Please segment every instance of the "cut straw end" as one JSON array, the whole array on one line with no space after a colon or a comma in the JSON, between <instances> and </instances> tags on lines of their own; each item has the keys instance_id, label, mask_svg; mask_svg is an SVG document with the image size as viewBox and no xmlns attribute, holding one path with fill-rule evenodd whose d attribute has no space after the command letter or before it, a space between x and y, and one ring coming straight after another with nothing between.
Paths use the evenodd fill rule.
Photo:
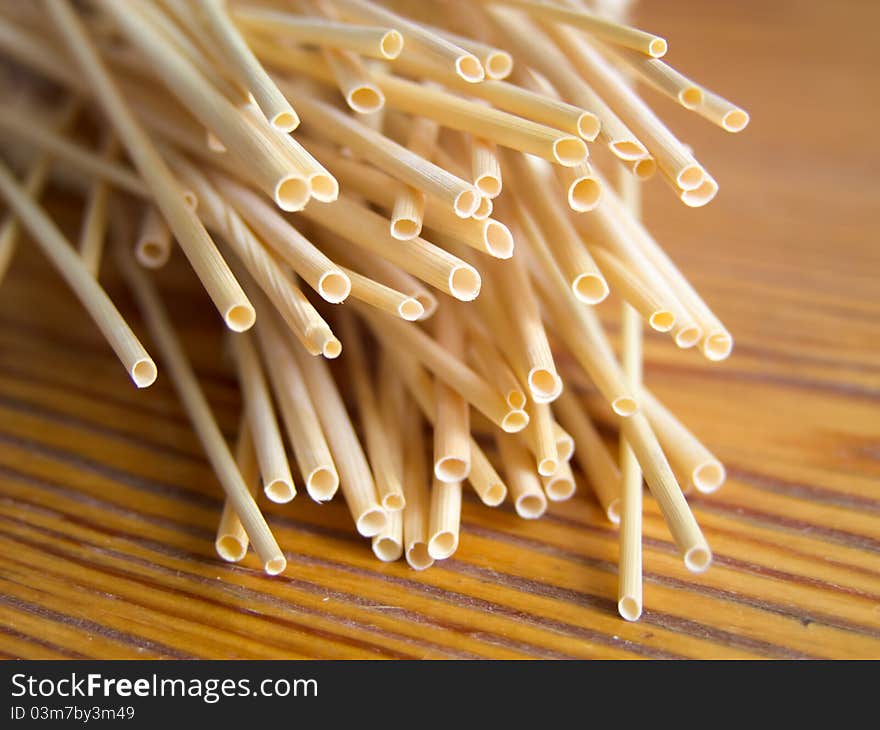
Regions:
<instances>
[{"instance_id":1,"label":"cut straw end","mask_svg":"<svg viewBox=\"0 0 880 730\"><path fill-rule=\"evenodd\" d=\"M194 191L186 189L182 190L182 196L184 203L191 212L196 212L198 208L198 198Z\"/></svg>"},{"instance_id":2,"label":"cut straw end","mask_svg":"<svg viewBox=\"0 0 880 730\"><path fill-rule=\"evenodd\" d=\"M455 214L460 218L470 218L477 210L480 204L482 197L476 189L476 187L459 193L454 200L453 207Z\"/></svg>"},{"instance_id":3,"label":"cut straw end","mask_svg":"<svg viewBox=\"0 0 880 730\"><path fill-rule=\"evenodd\" d=\"M384 509L377 507L366 511L359 516L356 521L356 526L358 533L365 537L373 537L386 529L388 521L388 516Z\"/></svg>"},{"instance_id":4,"label":"cut straw end","mask_svg":"<svg viewBox=\"0 0 880 730\"><path fill-rule=\"evenodd\" d=\"M386 536L375 539L372 546L374 554L383 562L392 562L397 560L401 557L403 550L402 543L391 537Z\"/></svg>"},{"instance_id":5,"label":"cut straw end","mask_svg":"<svg viewBox=\"0 0 880 730\"><path fill-rule=\"evenodd\" d=\"M399 217L392 221L390 227L390 235L397 240L411 240L417 237L421 234L422 225L420 220L413 218Z\"/></svg>"},{"instance_id":6,"label":"cut straw end","mask_svg":"<svg viewBox=\"0 0 880 730\"><path fill-rule=\"evenodd\" d=\"M383 93L377 86L365 84L354 88L347 94L346 101L349 107L354 111L361 114L367 114L374 113L382 109L385 103L385 98Z\"/></svg>"},{"instance_id":7,"label":"cut straw end","mask_svg":"<svg viewBox=\"0 0 880 730\"><path fill-rule=\"evenodd\" d=\"M317 291L325 301L335 304L345 301L349 295L351 290L351 282L347 274L341 271L328 271L321 275L318 281Z\"/></svg>"},{"instance_id":8,"label":"cut straw end","mask_svg":"<svg viewBox=\"0 0 880 730\"><path fill-rule=\"evenodd\" d=\"M436 297L428 291L414 293L413 298L423 307L423 313L419 319L421 321L428 319L435 314L438 304Z\"/></svg>"},{"instance_id":9,"label":"cut straw end","mask_svg":"<svg viewBox=\"0 0 880 730\"><path fill-rule=\"evenodd\" d=\"M209 130L206 130L206 143L208 148L213 152L221 154L226 152L227 150L225 146L222 142L214 133Z\"/></svg>"},{"instance_id":10,"label":"cut straw end","mask_svg":"<svg viewBox=\"0 0 880 730\"><path fill-rule=\"evenodd\" d=\"M526 411L514 409L507 413L502 420L501 426L503 431L507 433L516 433L525 429L529 422L529 417Z\"/></svg>"},{"instance_id":11,"label":"cut straw end","mask_svg":"<svg viewBox=\"0 0 880 730\"><path fill-rule=\"evenodd\" d=\"M622 396L613 400L611 404L612 410L618 415L622 417L629 417L636 413L638 409L637 401L630 396Z\"/></svg>"},{"instance_id":12,"label":"cut straw end","mask_svg":"<svg viewBox=\"0 0 880 730\"><path fill-rule=\"evenodd\" d=\"M703 90L696 86L689 86L679 91L677 96L679 103L686 108L692 110L703 104L704 100Z\"/></svg>"},{"instance_id":13,"label":"cut straw end","mask_svg":"<svg viewBox=\"0 0 880 730\"><path fill-rule=\"evenodd\" d=\"M701 351L706 358L712 361L721 361L729 357L732 351L733 343L732 335L725 331L717 331L708 334L703 340L701 344Z\"/></svg>"},{"instance_id":14,"label":"cut straw end","mask_svg":"<svg viewBox=\"0 0 880 730\"><path fill-rule=\"evenodd\" d=\"M750 116L745 110L739 109L734 109L723 115L721 125L723 129L731 133L736 133L740 132L746 128L750 121Z\"/></svg>"},{"instance_id":15,"label":"cut straw end","mask_svg":"<svg viewBox=\"0 0 880 730\"><path fill-rule=\"evenodd\" d=\"M473 301L479 294L481 287L481 278L477 270L468 265L462 265L455 268L450 274L448 282L450 293L457 299L464 301Z\"/></svg>"},{"instance_id":16,"label":"cut straw end","mask_svg":"<svg viewBox=\"0 0 880 730\"><path fill-rule=\"evenodd\" d=\"M575 444L573 438L565 433L563 438L557 437L556 441L557 451L560 460L564 462L570 462L573 457L575 449Z\"/></svg>"},{"instance_id":17,"label":"cut straw end","mask_svg":"<svg viewBox=\"0 0 880 730\"><path fill-rule=\"evenodd\" d=\"M690 572L697 573L701 573L708 569L712 561L712 553L708 546L701 546L697 545L687 550L684 556L684 561L685 565Z\"/></svg>"},{"instance_id":18,"label":"cut straw end","mask_svg":"<svg viewBox=\"0 0 880 730\"><path fill-rule=\"evenodd\" d=\"M413 569L419 571L424 570L431 566L434 562L429 553L427 546L424 542L418 541L411 544L406 551L406 561Z\"/></svg>"},{"instance_id":19,"label":"cut straw end","mask_svg":"<svg viewBox=\"0 0 880 730\"><path fill-rule=\"evenodd\" d=\"M638 620L642 613L642 604L636 597L630 596L623 596L618 603L618 609L619 615L627 621L633 622Z\"/></svg>"},{"instance_id":20,"label":"cut straw end","mask_svg":"<svg viewBox=\"0 0 880 730\"><path fill-rule=\"evenodd\" d=\"M320 202L330 203L338 200L339 190L339 185L335 177L324 171L318 171L309 175L308 182L308 189L309 195Z\"/></svg>"},{"instance_id":21,"label":"cut straw end","mask_svg":"<svg viewBox=\"0 0 880 730\"><path fill-rule=\"evenodd\" d=\"M501 80L507 78L513 70L514 61L510 53L505 51L496 49L487 55L484 62L485 73L488 78L494 80Z\"/></svg>"},{"instance_id":22,"label":"cut straw end","mask_svg":"<svg viewBox=\"0 0 880 730\"><path fill-rule=\"evenodd\" d=\"M698 491L704 494L708 494L713 492L720 488L726 479L726 471L723 465L719 461L712 460L703 463L699 465L693 470L691 479L694 486Z\"/></svg>"},{"instance_id":23,"label":"cut straw end","mask_svg":"<svg viewBox=\"0 0 880 730\"><path fill-rule=\"evenodd\" d=\"M217 539L215 543L215 549L219 557L225 561L230 562L240 562L245 556L247 552L247 545L233 535L226 535Z\"/></svg>"},{"instance_id":24,"label":"cut straw end","mask_svg":"<svg viewBox=\"0 0 880 730\"><path fill-rule=\"evenodd\" d=\"M400 317L407 321L416 321L422 319L425 312L425 307L416 299L411 297L404 300L398 305L397 310Z\"/></svg>"},{"instance_id":25,"label":"cut straw end","mask_svg":"<svg viewBox=\"0 0 880 730\"><path fill-rule=\"evenodd\" d=\"M383 35L380 40L379 47L380 53L384 59L393 60L399 57L403 49L405 44L403 35L397 30L391 29Z\"/></svg>"},{"instance_id":26,"label":"cut straw end","mask_svg":"<svg viewBox=\"0 0 880 730\"><path fill-rule=\"evenodd\" d=\"M559 467L559 460L557 459L548 457L543 459L538 462L537 467L539 475L545 477L550 477L558 471Z\"/></svg>"},{"instance_id":27,"label":"cut straw end","mask_svg":"<svg viewBox=\"0 0 880 730\"><path fill-rule=\"evenodd\" d=\"M444 531L433 536L428 543L428 554L435 560L441 560L449 557L456 551L458 544L458 539L454 532Z\"/></svg>"},{"instance_id":28,"label":"cut straw end","mask_svg":"<svg viewBox=\"0 0 880 730\"><path fill-rule=\"evenodd\" d=\"M501 483L493 483L480 495L482 503L490 507L495 507L503 503L507 495L507 489L505 485Z\"/></svg>"},{"instance_id":29,"label":"cut straw end","mask_svg":"<svg viewBox=\"0 0 880 730\"><path fill-rule=\"evenodd\" d=\"M578 133L580 137L586 141L591 142L595 141L601 129L601 123L598 117L594 114L590 112L583 112L579 117L577 123Z\"/></svg>"},{"instance_id":30,"label":"cut straw end","mask_svg":"<svg viewBox=\"0 0 880 730\"><path fill-rule=\"evenodd\" d=\"M265 485L264 486L264 493L269 500L275 503L282 504L290 502L296 494L296 488L289 482L282 479L276 479Z\"/></svg>"},{"instance_id":31,"label":"cut straw end","mask_svg":"<svg viewBox=\"0 0 880 730\"><path fill-rule=\"evenodd\" d=\"M473 184L484 198L494 199L500 195L502 188L502 182L500 178L494 175L488 174L484 174L477 177Z\"/></svg>"},{"instance_id":32,"label":"cut straw end","mask_svg":"<svg viewBox=\"0 0 880 730\"><path fill-rule=\"evenodd\" d=\"M545 483L544 487L548 499L554 502L559 502L568 500L574 495L576 488L575 483L571 477L567 474L562 474L549 478Z\"/></svg>"},{"instance_id":33,"label":"cut straw end","mask_svg":"<svg viewBox=\"0 0 880 730\"><path fill-rule=\"evenodd\" d=\"M682 190L680 193L680 199L689 207L695 208L704 206L713 200L717 194L719 189L718 183L711 176L705 175L704 179L698 187L690 190Z\"/></svg>"},{"instance_id":34,"label":"cut straw end","mask_svg":"<svg viewBox=\"0 0 880 730\"><path fill-rule=\"evenodd\" d=\"M589 155L587 147L583 140L577 137L571 136L567 136L556 140L553 144L553 156L557 163L565 167L573 167L587 160Z\"/></svg>"},{"instance_id":35,"label":"cut straw end","mask_svg":"<svg viewBox=\"0 0 880 730\"><path fill-rule=\"evenodd\" d=\"M621 521L621 506L619 498L614 498L608 505L606 509L606 515L609 521L613 524L619 525Z\"/></svg>"},{"instance_id":36,"label":"cut straw end","mask_svg":"<svg viewBox=\"0 0 880 730\"><path fill-rule=\"evenodd\" d=\"M515 501L515 509L518 515L525 519L536 519L542 516L547 508L547 500L543 494L529 494L527 495L522 495Z\"/></svg>"},{"instance_id":37,"label":"cut straw end","mask_svg":"<svg viewBox=\"0 0 880 730\"><path fill-rule=\"evenodd\" d=\"M249 330L255 322L256 318L256 314L253 306L249 303L231 306L224 314L224 320L228 328L235 332L243 332Z\"/></svg>"},{"instance_id":38,"label":"cut straw end","mask_svg":"<svg viewBox=\"0 0 880 730\"><path fill-rule=\"evenodd\" d=\"M434 473L438 480L445 483L452 483L462 481L468 477L470 470L470 461L457 457L442 457L435 462L434 469Z\"/></svg>"},{"instance_id":39,"label":"cut straw end","mask_svg":"<svg viewBox=\"0 0 880 730\"><path fill-rule=\"evenodd\" d=\"M562 380L558 374L546 368L533 368L529 373L527 377L529 389L536 402L550 402L554 400L561 394L563 386Z\"/></svg>"},{"instance_id":40,"label":"cut straw end","mask_svg":"<svg viewBox=\"0 0 880 730\"><path fill-rule=\"evenodd\" d=\"M694 347L700 340L702 336L702 331L695 325L686 325L681 327L675 332L674 339L676 345L681 349L688 349Z\"/></svg>"},{"instance_id":41,"label":"cut straw end","mask_svg":"<svg viewBox=\"0 0 880 730\"><path fill-rule=\"evenodd\" d=\"M465 54L457 58L455 62L455 68L456 72L461 78L470 83L477 83L485 80L485 71L479 59L475 56L471 54Z\"/></svg>"},{"instance_id":42,"label":"cut straw end","mask_svg":"<svg viewBox=\"0 0 880 730\"><path fill-rule=\"evenodd\" d=\"M600 303L608 296L610 291L607 283L603 277L598 274L591 273L579 275L572 283L572 290L576 298L581 302L592 305Z\"/></svg>"},{"instance_id":43,"label":"cut straw end","mask_svg":"<svg viewBox=\"0 0 880 730\"><path fill-rule=\"evenodd\" d=\"M476 220L484 220L490 217L494 208L491 198L482 195L477 208L471 217Z\"/></svg>"},{"instance_id":44,"label":"cut straw end","mask_svg":"<svg viewBox=\"0 0 880 730\"><path fill-rule=\"evenodd\" d=\"M130 375L133 381L138 388L144 388L148 387L154 383L157 377L157 367L151 358L142 358L134 363L130 371Z\"/></svg>"},{"instance_id":45,"label":"cut straw end","mask_svg":"<svg viewBox=\"0 0 880 730\"><path fill-rule=\"evenodd\" d=\"M404 509L406 505L406 502L402 494L393 493L385 495L382 500L382 505L384 509L390 512L398 512Z\"/></svg>"},{"instance_id":46,"label":"cut straw end","mask_svg":"<svg viewBox=\"0 0 880 730\"><path fill-rule=\"evenodd\" d=\"M277 206L284 211L291 212L302 210L305 206L310 198L311 194L309 182L301 177L295 176L287 176L280 181L276 186L273 196Z\"/></svg>"},{"instance_id":47,"label":"cut straw end","mask_svg":"<svg viewBox=\"0 0 880 730\"><path fill-rule=\"evenodd\" d=\"M483 239L486 251L494 257L501 259L510 259L513 255L515 246L513 237L508 227L499 221L491 219L485 223L483 234Z\"/></svg>"},{"instance_id":48,"label":"cut straw end","mask_svg":"<svg viewBox=\"0 0 880 730\"><path fill-rule=\"evenodd\" d=\"M656 58L661 58L667 53L668 47L667 41L661 37L654 37L648 45L648 52L651 57Z\"/></svg>"},{"instance_id":49,"label":"cut straw end","mask_svg":"<svg viewBox=\"0 0 880 730\"><path fill-rule=\"evenodd\" d=\"M641 143L636 140L613 140L608 144L609 148L614 155L620 159L626 161L633 161L645 158L649 156L648 150Z\"/></svg>"},{"instance_id":50,"label":"cut straw end","mask_svg":"<svg viewBox=\"0 0 880 730\"><path fill-rule=\"evenodd\" d=\"M677 175L675 180L676 184L681 191L692 191L698 189L703 183L707 175L704 169L699 164L688 164Z\"/></svg>"},{"instance_id":51,"label":"cut straw end","mask_svg":"<svg viewBox=\"0 0 880 730\"><path fill-rule=\"evenodd\" d=\"M278 112L273 116L270 122L273 127L280 132L287 134L295 130L300 125L300 120L298 116L292 108Z\"/></svg>"},{"instance_id":52,"label":"cut straw end","mask_svg":"<svg viewBox=\"0 0 880 730\"><path fill-rule=\"evenodd\" d=\"M318 467L310 473L306 479L306 490L310 497L315 501L322 502L330 500L335 494L339 485L339 479L335 470L327 467Z\"/></svg>"},{"instance_id":53,"label":"cut straw end","mask_svg":"<svg viewBox=\"0 0 880 730\"><path fill-rule=\"evenodd\" d=\"M635 161L633 164L631 169L636 178L642 181L648 180L656 174L657 168L657 164L654 158L650 156Z\"/></svg>"},{"instance_id":54,"label":"cut straw end","mask_svg":"<svg viewBox=\"0 0 880 730\"><path fill-rule=\"evenodd\" d=\"M286 569L287 563L286 559L283 556L279 555L268 560L264 565L264 571L269 575L279 575Z\"/></svg>"},{"instance_id":55,"label":"cut straw end","mask_svg":"<svg viewBox=\"0 0 880 730\"><path fill-rule=\"evenodd\" d=\"M505 401L511 409L518 410L524 410L527 403L527 399L525 393L518 389L508 391L505 395Z\"/></svg>"},{"instance_id":56,"label":"cut straw end","mask_svg":"<svg viewBox=\"0 0 880 730\"><path fill-rule=\"evenodd\" d=\"M312 354L319 354L328 359L335 359L342 353L342 344L327 326L313 327L307 334L306 338L310 346L310 350Z\"/></svg>"},{"instance_id":57,"label":"cut straw end","mask_svg":"<svg viewBox=\"0 0 880 730\"><path fill-rule=\"evenodd\" d=\"M657 310L649 316L648 321L651 328L659 332L669 332L675 324L675 316L671 311L665 310Z\"/></svg>"},{"instance_id":58,"label":"cut straw end","mask_svg":"<svg viewBox=\"0 0 880 730\"><path fill-rule=\"evenodd\" d=\"M571 209L577 212L587 212L594 209L600 203L602 192L602 185L597 179L590 177L582 177L573 181L569 187L567 193L568 204Z\"/></svg>"}]
</instances>

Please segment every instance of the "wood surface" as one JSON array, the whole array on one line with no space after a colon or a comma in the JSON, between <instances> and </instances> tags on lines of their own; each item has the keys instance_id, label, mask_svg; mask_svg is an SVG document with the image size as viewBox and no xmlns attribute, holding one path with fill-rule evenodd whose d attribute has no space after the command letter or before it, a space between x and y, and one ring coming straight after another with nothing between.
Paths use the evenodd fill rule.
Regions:
<instances>
[{"instance_id":1,"label":"wood surface","mask_svg":"<svg viewBox=\"0 0 880 730\"><path fill-rule=\"evenodd\" d=\"M721 195L704 210L686 209L657 180L647 187L646 219L660 240L736 336L732 359L715 365L654 335L646 340L646 381L727 465L730 479L718 493L691 499L716 558L712 570L698 577L685 572L652 500L646 499L644 617L628 624L615 614L617 538L586 489L536 522L521 521L508 507L490 510L467 494L459 553L423 573L379 562L355 532L342 501L318 508L302 494L292 504L267 508L290 565L282 578L264 577L253 554L240 567L223 564L213 553L213 536L222 505L220 490L162 370L154 388L138 393L87 317L32 244L23 245L0 292L0 655L7 657L642 658L879 658L880 647L880 386L877 146L878 109L874 31L880 23L880 4L869 2L709 2L644 0L636 22L670 39L669 61L752 111L752 126L740 136L728 135L652 94L650 98L721 183ZM225 433L232 438L241 402L220 342L220 321L177 252L161 283ZM101 278L139 331L144 331L111 265L105 264ZM71 205L57 199L52 207L71 233L79 223ZM606 321L614 321L617 303L600 308Z\"/></svg>"}]
</instances>

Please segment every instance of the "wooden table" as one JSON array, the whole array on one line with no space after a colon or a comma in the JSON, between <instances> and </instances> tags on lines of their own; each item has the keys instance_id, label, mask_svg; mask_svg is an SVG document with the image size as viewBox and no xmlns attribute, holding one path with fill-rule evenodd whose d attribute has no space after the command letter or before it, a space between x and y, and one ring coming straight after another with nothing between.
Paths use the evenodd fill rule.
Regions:
<instances>
[{"instance_id":1,"label":"wooden table","mask_svg":"<svg viewBox=\"0 0 880 730\"><path fill-rule=\"evenodd\" d=\"M635 625L619 620L615 611L617 539L586 490L536 523L466 500L460 549L454 558L422 573L378 562L355 532L341 502L318 508L303 497L269 517L290 562L285 577L267 578L251 557L241 566L225 566L212 552L221 494L165 376L148 392L136 392L80 308L32 246L23 246L0 292L0 653L12 657L614 657L880 657L880 352L878 348L877 97L872 32L880 21L877 3L736 2L727 3L645 0L638 22L670 38L669 60L750 109L754 123L742 136L727 135L657 99L657 106L720 181L721 196L704 210L685 209L658 182L649 185L646 217L657 236L737 337L733 358L716 366L659 338L648 338L646 378L727 465L731 478L719 493L691 501L716 555L712 570L698 577L685 572L651 500L645 505L645 616ZM216 316L204 296L193 297L192 273L177 259L162 281L218 417L228 434L234 432L240 401L221 352ZM103 280L135 322L131 302L107 265ZM57 212L74 229L77 222L62 205Z\"/></svg>"}]
</instances>

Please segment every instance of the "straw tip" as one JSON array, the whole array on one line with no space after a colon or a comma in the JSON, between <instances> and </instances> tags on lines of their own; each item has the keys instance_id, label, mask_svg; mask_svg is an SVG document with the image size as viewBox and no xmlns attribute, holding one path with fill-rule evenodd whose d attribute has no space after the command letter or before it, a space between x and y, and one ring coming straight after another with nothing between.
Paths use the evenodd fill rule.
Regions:
<instances>
[{"instance_id":1,"label":"straw tip","mask_svg":"<svg viewBox=\"0 0 880 730\"><path fill-rule=\"evenodd\" d=\"M419 321L424 315L425 309L421 302L414 298L407 298L400 303L397 309L399 316L406 321Z\"/></svg>"},{"instance_id":2,"label":"straw tip","mask_svg":"<svg viewBox=\"0 0 880 730\"><path fill-rule=\"evenodd\" d=\"M503 503L507 495L507 489L505 485L499 482L491 484L488 488L486 488L481 495L481 500L486 506L495 507Z\"/></svg>"},{"instance_id":3,"label":"straw tip","mask_svg":"<svg viewBox=\"0 0 880 730\"><path fill-rule=\"evenodd\" d=\"M449 285L450 293L456 298L462 301L472 301L478 296L481 288L481 278L477 270L470 266L466 265L456 267L449 276Z\"/></svg>"},{"instance_id":4,"label":"straw tip","mask_svg":"<svg viewBox=\"0 0 880 730\"><path fill-rule=\"evenodd\" d=\"M699 465L693 470L692 481L695 488L700 492L704 494L712 493L721 487L726 479L726 471L723 465L719 461L711 460Z\"/></svg>"},{"instance_id":5,"label":"straw tip","mask_svg":"<svg viewBox=\"0 0 880 730\"><path fill-rule=\"evenodd\" d=\"M433 565L434 561L429 554L427 546L424 542L413 542L406 550L405 556L408 564L415 570L419 571L424 570Z\"/></svg>"},{"instance_id":6,"label":"straw tip","mask_svg":"<svg viewBox=\"0 0 880 730\"><path fill-rule=\"evenodd\" d=\"M269 575L279 575L286 569L287 563L286 559L283 556L279 555L268 560L264 565L264 571Z\"/></svg>"},{"instance_id":7,"label":"straw tip","mask_svg":"<svg viewBox=\"0 0 880 730\"><path fill-rule=\"evenodd\" d=\"M445 456L436 461L434 467L434 474L439 481L446 483L455 483L465 480L469 476L470 470L470 460L453 456Z\"/></svg>"},{"instance_id":8,"label":"straw tip","mask_svg":"<svg viewBox=\"0 0 880 730\"><path fill-rule=\"evenodd\" d=\"M298 176L287 176L278 182L273 192L273 197L278 207L287 212L293 212L302 210L309 201L311 193L308 181Z\"/></svg>"},{"instance_id":9,"label":"straw tip","mask_svg":"<svg viewBox=\"0 0 880 730\"><path fill-rule=\"evenodd\" d=\"M566 136L554 141L553 146L553 155L557 163L565 167L574 167L582 163L588 159L589 154L588 149L582 138L571 136Z\"/></svg>"},{"instance_id":10,"label":"straw tip","mask_svg":"<svg viewBox=\"0 0 880 730\"><path fill-rule=\"evenodd\" d=\"M515 509L518 515L525 519L536 519L542 516L547 508L547 500L543 494L527 494L520 497L515 503Z\"/></svg>"},{"instance_id":11,"label":"straw tip","mask_svg":"<svg viewBox=\"0 0 880 730\"><path fill-rule=\"evenodd\" d=\"M264 485L264 493L269 500L275 503L282 504L289 502L296 496L296 490L291 481L284 479L275 479Z\"/></svg>"},{"instance_id":12,"label":"straw tip","mask_svg":"<svg viewBox=\"0 0 880 730\"><path fill-rule=\"evenodd\" d=\"M133 381L138 388L145 388L150 386L155 382L158 373L157 368L152 359L148 358L142 358L135 363L131 370L131 377Z\"/></svg>"},{"instance_id":13,"label":"straw tip","mask_svg":"<svg viewBox=\"0 0 880 730\"><path fill-rule=\"evenodd\" d=\"M316 200L320 202L329 203L335 202L338 198L340 188L338 182L335 177L325 171L318 171L309 175L307 183L308 187L308 194ZM307 199L302 204L303 208L308 201Z\"/></svg>"},{"instance_id":14,"label":"straw tip","mask_svg":"<svg viewBox=\"0 0 880 730\"><path fill-rule=\"evenodd\" d=\"M485 70L477 57L471 54L465 54L456 59L455 64L456 73L463 79L470 83L477 83L485 80Z\"/></svg>"},{"instance_id":15,"label":"straw tip","mask_svg":"<svg viewBox=\"0 0 880 730\"><path fill-rule=\"evenodd\" d=\"M436 533L429 541L428 546L428 554L435 560L439 560L446 559L454 553L458 545L458 537L454 532L448 531Z\"/></svg>"},{"instance_id":16,"label":"straw tip","mask_svg":"<svg viewBox=\"0 0 880 730\"><path fill-rule=\"evenodd\" d=\"M629 417L635 414L638 409L638 404L634 398L630 396L620 396L622 397L615 398L611 404L613 412L622 417Z\"/></svg>"},{"instance_id":17,"label":"straw tip","mask_svg":"<svg viewBox=\"0 0 880 730\"><path fill-rule=\"evenodd\" d=\"M675 314L668 310L657 310L649 315L649 324L651 328L658 332L669 332L675 324Z\"/></svg>"},{"instance_id":18,"label":"straw tip","mask_svg":"<svg viewBox=\"0 0 880 730\"><path fill-rule=\"evenodd\" d=\"M513 237L508 227L504 224L496 220L488 219L485 227L484 240L487 252L494 257L501 259L511 259L514 253L515 245Z\"/></svg>"},{"instance_id":19,"label":"straw tip","mask_svg":"<svg viewBox=\"0 0 880 730\"><path fill-rule=\"evenodd\" d=\"M359 516L356 521L356 527L358 532L365 537L373 537L386 529L388 521L388 516L385 510L378 506L368 509Z\"/></svg>"},{"instance_id":20,"label":"straw tip","mask_svg":"<svg viewBox=\"0 0 880 730\"><path fill-rule=\"evenodd\" d=\"M453 204L454 211L457 217L464 219L471 218L478 209L482 200L482 197L476 187L472 187L459 193L455 198Z\"/></svg>"},{"instance_id":21,"label":"straw tip","mask_svg":"<svg viewBox=\"0 0 880 730\"><path fill-rule=\"evenodd\" d=\"M619 615L627 621L633 622L638 620L642 613L642 605L640 600L632 596L625 596L618 601L618 609Z\"/></svg>"},{"instance_id":22,"label":"straw tip","mask_svg":"<svg viewBox=\"0 0 880 730\"><path fill-rule=\"evenodd\" d=\"M668 48L668 43L663 37L654 37L648 45L648 53L653 58L660 58L666 55Z\"/></svg>"},{"instance_id":23,"label":"straw tip","mask_svg":"<svg viewBox=\"0 0 880 730\"><path fill-rule=\"evenodd\" d=\"M248 303L231 306L224 315L224 319L227 326L230 330L239 333L249 330L254 324L256 320L256 314L252 305Z\"/></svg>"},{"instance_id":24,"label":"straw tip","mask_svg":"<svg viewBox=\"0 0 880 730\"><path fill-rule=\"evenodd\" d=\"M329 271L322 274L318 281L318 292L325 301L334 304L340 303L346 300L351 291L351 281L347 274L341 271Z\"/></svg>"},{"instance_id":25,"label":"straw tip","mask_svg":"<svg viewBox=\"0 0 880 730\"><path fill-rule=\"evenodd\" d=\"M398 560L401 556L403 552L403 548L402 543L390 537L389 536L377 537L373 542L373 551L377 558L384 562L392 562Z\"/></svg>"},{"instance_id":26,"label":"straw tip","mask_svg":"<svg viewBox=\"0 0 880 730\"><path fill-rule=\"evenodd\" d=\"M346 97L346 101L349 107L354 111L361 114L369 114L374 113L382 109L385 103L385 99L384 95L379 88L371 85L363 85L351 90Z\"/></svg>"},{"instance_id":27,"label":"straw tip","mask_svg":"<svg viewBox=\"0 0 880 730\"><path fill-rule=\"evenodd\" d=\"M694 546L687 550L684 556L684 562L686 567L690 572L697 573L701 573L707 570L711 564L713 558L711 550L706 546Z\"/></svg>"},{"instance_id":28,"label":"straw tip","mask_svg":"<svg viewBox=\"0 0 880 730\"><path fill-rule=\"evenodd\" d=\"M295 130L300 125L300 119L293 109L290 109L281 111L274 115L270 121L273 127L280 132L285 133L289 133Z\"/></svg>"},{"instance_id":29,"label":"straw tip","mask_svg":"<svg viewBox=\"0 0 880 730\"><path fill-rule=\"evenodd\" d=\"M733 338L728 332L712 332L705 337L701 344L701 350L704 356L711 361L716 362L727 359L731 354L733 347Z\"/></svg>"},{"instance_id":30,"label":"straw tip","mask_svg":"<svg viewBox=\"0 0 880 730\"><path fill-rule=\"evenodd\" d=\"M330 500L335 494L339 485L339 479L335 470L328 467L317 467L310 473L306 479L306 488L309 495L315 501L322 502Z\"/></svg>"},{"instance_id":31,"label":"straw tip","mask_svg":"<svg viewBox=\"0 0 880 730\"><path fill-rule=\"evenodd\" d=\"M224 535L215 541L215 549L219 557L225 561L230 562L239 562L245 557L247 550L247 544L232 535Z\"/></svg>"},{"instance_id":32,"label":"straw tip","mask_svg":"<svg viewBox=\"0 0 880 730\"><path fill-rule=\"evenodd\" d=\"M734 109L725 114L722 120L722 128L726 131L732 133L739 133L747 127L750 121L750 115L745 110L739 109Z\"/></svg>"},{"instance_id":33,"label":"straw tip","mask_svg":"<svg viewBox=\"0 0 880 730\"><path fill-rule=\"evenodd\" d=\"M494 80L501 80L506 78L513 72L514 61L511 54L502 50L494 50L485 60L485 71L488 78Z\"/></svg>"},{"instance_id":34,"label":"straw tip","mask_svg":"<svg viewBox=\"0 0 880 730\"><path fill-rule=\"evenodd\" d=\"M505 415L502 421L501 426L502 430L507 433L516 433L525 429L529 422L529 415L523 410L512 410Z\"/></svg>"},{"instance_id":35,"label":"straw tip","mask_svg":"<svg viewBox=\"0 0 880 730\"><path fill-rule=\"evenodd\" d=\"M612 524L619 525L621 521L621 506L619 498L614 498L608 505L606 509L606 515L608 519Z\"/></svg>"},{"instance_id":36,"label":"straw tip","mask_svg":"<svg viewBox=\"0 0 880 730\"><path fill-rule=\"evenodd\" d=\"M566 477L562 477L552 480L546 484L545 489L548 499L555 502L561 502L570 499L574 496L576 490L576 486L572 478Z\"/></svg>"},{"instance_id":37,"label":"straw tip","mask_svg":"<svg viewBox=\"0 0 880 730\"><path fill-rule=\"evenodd\" d=\"M380 41L380 51L383 57L388 60L393 60L399 57L404 47L405 43L403 35L398 31L394 29L389 29L382 37Z\"/></svg>"}]
</instances>

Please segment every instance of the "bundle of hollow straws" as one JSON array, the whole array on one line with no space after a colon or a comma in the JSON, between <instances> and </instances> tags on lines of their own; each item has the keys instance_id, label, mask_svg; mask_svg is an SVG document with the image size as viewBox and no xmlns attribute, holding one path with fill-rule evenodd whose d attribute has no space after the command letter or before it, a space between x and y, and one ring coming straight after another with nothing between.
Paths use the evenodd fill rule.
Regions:
<instances>
[{"instance_id":1,"label":"bundle of hollow straws","mask_svg":"<svg viewBox=\"0 0 880 730\"><path fill-rule=\"evenodd\" d=\"M729 356L732 337L638 220L639 183L656 173L685 206L703 206L717 194L717 183L633 89L642 82L731 133L746 127L748 114L664 63L665 39L620 23L600 4L522 0L404 2L369 0L92 0L0 3L0 50L12 82L33 88L41 76L54 82L55 111L29 97L0 109L5 162L0 165L0 195L9 208L0 236L0 278L8 266L22 226L78 296L139 388L155 381L157 366L97 281L104 245L135 296L150 335L227 497L215 545L223 560L240 561L251 543L268 573L282 573L287 563L255 499L259 488L274 503L293 500L297 470L311 500L328 501L341 489L356 526L382 561L404 558L417 571L453 554L458 546L463 481L491 508L509 499L521 517L533 519L574 492L573 458L611 522L620 524L619 613L632 621L641 614L641 530L643 474L689 570L702 572L711 562L710 550L683 494L690 488L709 493L724 482L723 466L641 383L641 322L715 361ZM154 286L176 240L227 327L244 404L234 455L226 444ZM85 201L78 245L68 241L40 206L40 194L51 181L73 190ZM624 301L620 354L616 356L593 309L612 290ZM594 427L586 401L612 410L621 429L618 460ZM86 143L76 130L89 122L100 132L100 144ZM587 158L590 148L617 185L617 193ZM571 384L587 382L598 395L584 399ZM567 390L556 364L567 351ZM335 378L324 360L343 355Z\"/></svg>"}]
</instances>

